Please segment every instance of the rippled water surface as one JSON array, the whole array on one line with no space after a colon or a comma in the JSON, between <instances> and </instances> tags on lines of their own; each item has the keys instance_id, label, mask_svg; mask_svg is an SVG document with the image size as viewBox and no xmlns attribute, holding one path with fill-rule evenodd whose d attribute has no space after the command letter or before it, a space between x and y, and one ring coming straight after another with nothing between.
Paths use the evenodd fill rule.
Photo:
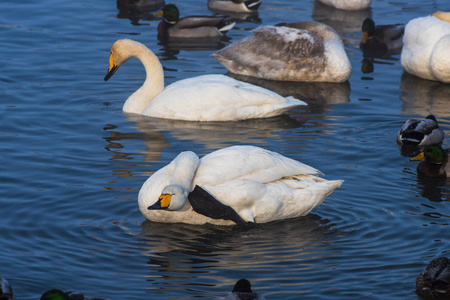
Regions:
<instances>
[{"instance_id":1,"label":"rippled water surface","mask_svg":"<svg viewBox=\"0 0 450 300\"><path fill-rule=\"evenodd\" d=\"M317 20L331 25L342 35L353 69L349 82L344 84L279 84L271 82L255 82L285 95L293 95L308 102L309 106L293 110L288 115L270 119L223 123L196 123L149 119L124 114L121 109L124 101L144 81L144 69L136 59L128 61L106 84L103 79L107 71L110 45L119 38L132 38L145 44L159 56L165 69L166 84L182 79L203 74L225 74L226 70L209 55L225 45L226 41L201 42L196 44L160 43L156 37L157 18L148 14L134 16L118 11L115 1L8 1L1 3L0 26L1 163L0 172L0 274L10 281L19 299L38 299L45 290L53 288L83 292L86 296L113 299L221 299L229 292L238 278L249 278L255 290L272 299L417 299L414 290L415 277L431 259L449 254L450 181L424 179L417 176L415 163L402 156L395 142L396 133L407 118L435 114L446 132L450 134L450 86L418 79L403 73L398 54L370 59L364 58L358 47L362 20L371 15L378 24L399 23L440 10L450 10L449 1L393 1L373 0L370 11L344 12L331 9L310 1L264 0L258 16L239 20L236 27L228 33L231 42L250 35L250 30L262 24L273 24L283 21ZM137 193L148 176L169 162L181 151L189 149L202 155L233 144L259 145L320 169L327 179L344 179L346 183L307 217L261 225L249 231L228 227L161 224L146 221L137 208ZM177 1L182 14L209 14L204 0Z\"/></svg>"}]
</instances>

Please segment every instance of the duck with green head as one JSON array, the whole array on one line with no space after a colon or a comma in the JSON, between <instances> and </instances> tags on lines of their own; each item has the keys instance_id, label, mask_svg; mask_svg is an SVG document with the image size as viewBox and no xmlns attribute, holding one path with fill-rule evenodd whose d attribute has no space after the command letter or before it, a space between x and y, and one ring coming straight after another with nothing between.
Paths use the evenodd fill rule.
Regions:
<instances>
[{"instance_id":1,"label":"duck with green head","mask_svg":"<svg viewBox=\"0 0 450 300\"><path fill-rule=\"evenodd\" d=\"M440 145L430 145L422 152L418 155L410 159L412 161L416 161L424 159L425 161L421 162L417 167L418 173L430 177L450 177L450 171L449 156L450 152L448 149L444 150Z\"/></svg>"},{"instance_id":2,"label":"duck with green head","mask_svg":"<svg viewBox=\"0 0 450 300\"><path fill-rule=\"evenodd\" d=\"M163 20L158 24L158 37L192 38L221 37L236 24L231 22L224 16L188 16L181 18L179 16L179 9L173 4L166 4L159 13L154 14L154 16L162 16Z\"/></svg>"},{"instance_id":3,"label":"duck with green head","mask_svg":"<svg viewBox=\"0 0 450 300\"><path fill-rule=\"evenodd\" d=\"M360 44L360 48L364 50L381 51L386 51L391 50L398 49L402 48L403 42L404 26L403 24L383 25L377 25L376 27L374 21L370 18L366 18L363 22L362 26L362 30L363 34Z\"/></svg>"},{"instance_id":4,"label":"duck with green head","mask_svg":"<svg viewBox=\"0 0 450 300\"><path fill-rule=\"evenodd\" d=\"M40 300L106 300L102 298L85 298L83 294L72 294L72 292L64 292L58 289L52 289L47 291L41 296Z\"/></svg>"}]
</instances>

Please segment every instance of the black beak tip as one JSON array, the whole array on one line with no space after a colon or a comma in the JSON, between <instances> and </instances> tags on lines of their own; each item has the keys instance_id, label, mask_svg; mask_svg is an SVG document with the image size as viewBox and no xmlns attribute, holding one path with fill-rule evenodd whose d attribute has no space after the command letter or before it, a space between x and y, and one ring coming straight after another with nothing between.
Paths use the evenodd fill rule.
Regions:
<instances>
[{"instance_id":1,"label":"black beak tip","mask_svg":"<svg viewBox=\"0 0 450 300\"><path fill-rule=\"evenodd\" d=\"M112 66L114 67L110 69L112 70L109 70L105 77L104 76L104 81L106 81L116 72L118 68L117 66Z\"/></svg>"}]
</instances>

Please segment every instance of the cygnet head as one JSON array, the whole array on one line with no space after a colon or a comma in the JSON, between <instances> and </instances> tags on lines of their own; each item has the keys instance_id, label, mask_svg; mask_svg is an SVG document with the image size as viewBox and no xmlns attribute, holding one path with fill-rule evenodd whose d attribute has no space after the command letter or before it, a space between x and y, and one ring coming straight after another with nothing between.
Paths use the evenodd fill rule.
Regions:
<instances>
[{"instance_id":1,"label":"cygnet head","mask_svg":"<svg viewBox=\"0 0 450 300\"><path fill-rule=\"evenodd\" d=\"M165 187L161 193L161 194L157 201L152 205L147 208L150 210L164 210L175 211L179 210L183 208L186 202L188 196L188 192L182 185L173 184Z\"/></svg>"}]
</instances>

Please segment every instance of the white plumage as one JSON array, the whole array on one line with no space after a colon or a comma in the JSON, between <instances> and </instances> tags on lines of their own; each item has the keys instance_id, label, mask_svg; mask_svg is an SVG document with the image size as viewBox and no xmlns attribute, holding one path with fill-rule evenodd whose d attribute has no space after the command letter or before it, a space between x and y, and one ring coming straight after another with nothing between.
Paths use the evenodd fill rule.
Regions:
<instances>
[{"instance_id":1,"label":"white plumage","mask_svg":"<svg viewBox=\"0 0 450 300\"><path fill-rule=\"evenodd\" d=\"M138 201L140 210L146 218L153 221L174 223L179 222L194 224L202 224L209 223L221 225L230 225L235 223L228 220L210 218L195 212L187 199L187 195L198 185L208 192L223 204L231 207L246 222L264 223L276 220L292 218L306 215L320 204L337 188L342 184L342 180L328 181L316 176L321 173L314 168L271 151L252 146L234 146L212 152L201 159L194 153L190 151L180 153L171 163L154 173L143 185L139 193ZM170 204L166 210L153 210L148 208L158 202L160 194L171 193L175 192L171 197Z\"/></svg>"},{"instance_id":2,"label":"white plumage","mask_svg":"<svg viewBox=\"0 0 450 300\"><path fill-rule=\"evenodd\" d=\"M401 56L401 64L405 71L418 77L425 79L450 83L450 21L450 13L445 13L439 12L430 16L417 18L412 20L406 25Z\"/></svg>"},{"instance_id":3,"label":"white plumage","mask_svg":"<svg viewBox=\"0 0 450 300\"><path fill-rule=\"evenodd\" d=\"M205 75L178 81L170 85L164 89L164 76L162 66L154 53L142 44L128 39L116 41L111 48L110 69L104 80L108 80L125 61L132 57L137 57L143 64L147 73L147 77L143 85L127 99L123 107L123 111L131 113L141 114L152 117L196 121L230 121L277 116L294 107L307 104L292 97L283 97L276 93L263 88L233 79L223 75Z\"/></svg>"}]
</instances>

